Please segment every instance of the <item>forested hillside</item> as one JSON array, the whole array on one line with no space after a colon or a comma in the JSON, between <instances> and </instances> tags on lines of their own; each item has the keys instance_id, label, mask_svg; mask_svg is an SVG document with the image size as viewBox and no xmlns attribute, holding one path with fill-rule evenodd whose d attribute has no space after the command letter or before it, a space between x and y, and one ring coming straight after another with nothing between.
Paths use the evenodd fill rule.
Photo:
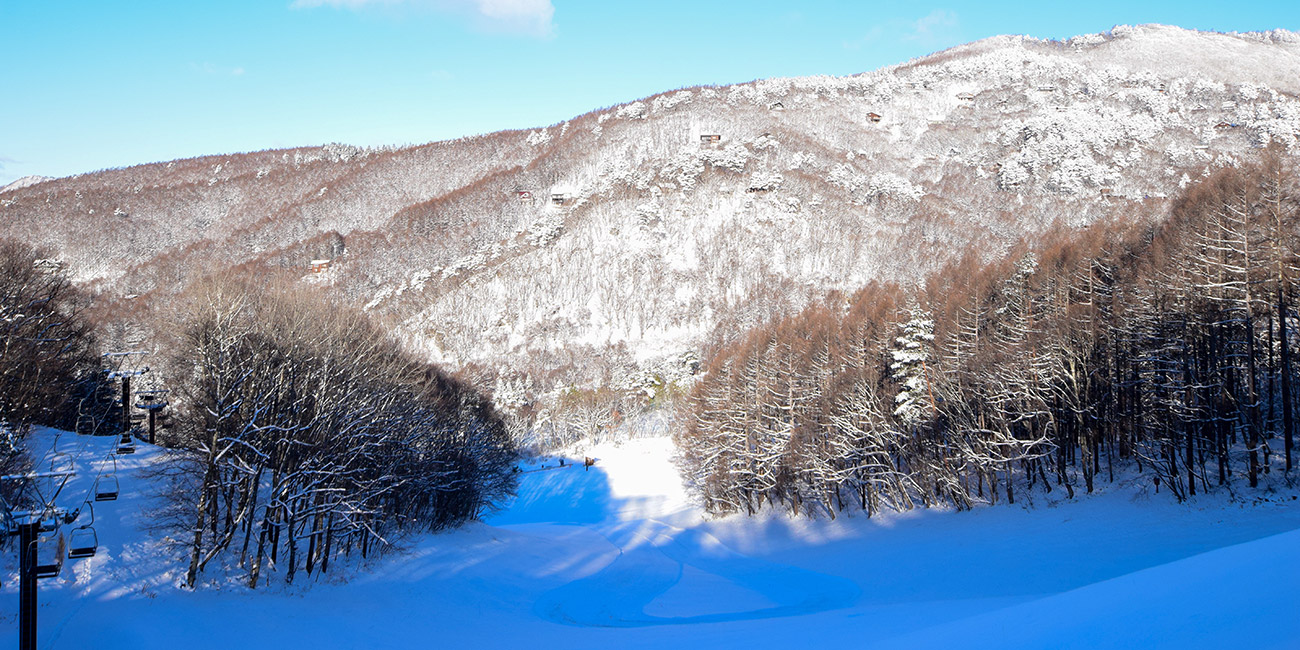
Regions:
<instances>
[{"instance_id":1,"label":"forested hillside","mask_svg":"<svg viewBox=\"0 0 1300 650\"><path fill-rule=\"evenodd\" d=\"M1224 35L1147 24L1061 41L999 36L863 75L762 80L733 86L686 88L595 111L549 127L379 150L337 145L195 158L39 182L0 193L0 234L47 247L80 285L97 294L101 319L118 325L114 337L153 342L163 306L195 279L231 267L318 284L345 303L368 310L416 352L494 383L503 403L551 407L567 389L603 386L647 392L689 373L709 342L729 342L756 325L797 311L831 291L851 291L871 281L915 282L967 250L986 261L1003 258L1019 241L1059 229L1162 213L1179 190L1273 142L1292 148L1300 131L1300 38L1288 31Z\"/></svg>"},{"instance_id":2,"label":"forested hillside","mask_svg":"<svg viewBox=\"0 0 1300 650\"><path fill-rule=\"evenodd\" d=\"M1079 232L1061 230L990 265L970 254L916 287L876 282L850 295L833 295L798 315L772 322L717 352L691 395L685 427L677 437L688 476L713 512L752 512L768 504L810 514L947 504L962 510L978 502L1016 501L1018 489L1093 491L1099 481L1140 478L1180 499L1232 484L1255 488L1275 469L1289 473L1294 464L1297 234L1300 230L1300 179L1293 160L1272 149L1260 161L1227 168L1187 188L1158 219L1101 221Z\"/></svg>"}]
</instances>

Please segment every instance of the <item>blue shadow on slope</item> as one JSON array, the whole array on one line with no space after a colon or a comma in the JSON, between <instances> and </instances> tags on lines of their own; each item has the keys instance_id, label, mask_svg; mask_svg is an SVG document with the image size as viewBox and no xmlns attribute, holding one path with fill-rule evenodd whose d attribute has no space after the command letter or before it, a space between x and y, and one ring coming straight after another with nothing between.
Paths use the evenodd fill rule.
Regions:
<instances>
[{"instance_id":1,"label":"blue shadow on slope","mask_svg":"<svg viewBox=\"0 0 1300 650\"><path fill-rule=\"evenodd\" d=\"M550 460L545 468L529 469L521 474L516 496L503 510L483 518L485 523L495 526L544 523L569 524L592 524L607 521L616 508L606 473L598 467L584 468L581 462L574 464L571 459L565 459L565 466L557 466L557 461Z\"/></svg>"},{"instance_id":2,"label":"blue shadow on slope","mask_svg":"<svg viewBox=\"0 0 1300 650\"><path fill-rule=\"evenodd\" d=\"M485 523L499 527L551 525L578 526L602 536L619 552L599 570L545 593L534 605L534 612L546 620L581 627L636 627L740 621L802 615L846 607L856 600L861 592L851 580L739 555L705 533L630 514L643 510L645 497L615 498L606 471L598 465L589 469L566 458L563 466L553 459L522 472L516 497L504 510L484 519ZM736 611L719 611L715 596L707 592L685 594L674 610L678 615L653 615L646 609L681 582L687 569L735 592L752 596L755 606L738 603Z\"/></svg>"},{"instance_id":3,"label":"blue shadow on slope","mask_svg":"<svg viewBox=\"0 0 1300 650\"><path fill-rule=\"evenodd\" d=\"M649 531L642 525L624 525L606 531L606 536L622 549L618 557L603 570L545 593L534 605L534 613L553 622L580 627L604 627L625 628L744 621L799 616L849 607L860 595L859 587L847 579L740 555L719 544L705 533L652 524ZM704 611L668 616L647 613L647 607L681 580L687 566L765 598L767 606L743 606L737 611ZM703 591L690 596L702 611L716 608L715 596ZM649 538L646 543L632 543L631 537Z\"/></svg>"}]
</instances>

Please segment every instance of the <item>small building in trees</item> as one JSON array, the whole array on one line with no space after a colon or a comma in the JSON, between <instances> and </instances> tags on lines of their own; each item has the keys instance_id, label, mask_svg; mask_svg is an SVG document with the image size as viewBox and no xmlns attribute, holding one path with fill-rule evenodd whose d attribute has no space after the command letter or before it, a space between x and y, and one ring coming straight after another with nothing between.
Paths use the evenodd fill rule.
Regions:
<instances>
[{"instance_id":1,"label":"small building in trees","mask_svg":"<svg viewBox=\"0 0 1300 650\"><path fill-rule=\"evenodd\" d=\"M43 272L52 274L61 272L65 268L65 264L61 261L54 259L45 258L36 260L33 264L34 268Z\"/></svg>"},{"instance_id":2,"label":"small building in trees","mask_svg":"<svg viewBox=\"0 0 1300 650\"><path fill-rule=\"evenodd\" d=\"M517 200L521 203L526 204L532 204L534 201L531 191L525 190L517 190L516 193Z\"/></svg>"},{"instance_id":3,"label":"small building in trees","mask_svg":"<svg viewBox=\"0 0 1300 650\"><path fill-rule=\"evenodd\" d=\"M549 197L550 204L554 206L562 206L571 204L578 197L578 192L576 187L567 183L561 182L550 186Z\"/></svg>"},{"instance_id":4,"label":"small building in trees","mask_svg":"<svg viewBox=\"0 0 1300 650\"><path fill-rule=\"evenodd\" d=\"M873 112L869 112L867 115L867 119L872 123L879 123L883 117L880 114Z\"/></svg>"},{"instance_id":5,"label":"small building in trees","mask_svg":"<svg viewBox=\"0 0 1300 650\"><path fill-rule=\"evenodd\" d=\"M783 111L785 107L784 107L783 103L779 101L775 101L768 105L769 110L776 111Z\"/></svg>"},{"instance_id":6,"label":"small building in trees","mask_svg":"<svg viewBox=\"0 0 1300 650\"><path fill-rule=\"evenodd\" d=\"M310 273L322 273L329 269L331 263L331 259L314 259L310 261L309 267Z\"/></svg>"},{"instance_id":7,"label":"small building in trees","mask_svg":"<svg viewBox=\"0 0 1300 650\"><path fill-rule=\"evenodd\" d=\"M700 134L700 144L703 146L720 144L722 137L720 134Z\"/></svg>"},{"instance_id":8,"label":"small building in trees","mask_svg":"<svg viewBox=\"0 0 1300 650\"><path fill-rule=\"evenodd\" d=\"M957 93L956 97L960 102L967 103L973 103L975 96L973 93L967 92Z\"/></svg>"}]
</instances>

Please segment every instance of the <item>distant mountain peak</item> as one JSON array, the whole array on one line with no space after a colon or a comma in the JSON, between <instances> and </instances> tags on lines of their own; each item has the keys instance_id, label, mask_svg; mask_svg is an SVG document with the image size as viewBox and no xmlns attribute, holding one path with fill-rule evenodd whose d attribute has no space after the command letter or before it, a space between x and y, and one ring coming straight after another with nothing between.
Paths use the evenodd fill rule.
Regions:
<instances>
[{"instance_id":1,"label":"distant mountain peak","mask_svg":"<svg viewBox=\"0 0 1300 650\"><path fill-rule=\"evenodd\" d=\"M2 193L16 190L54 179L50 177L35 175L28 175L20 178L0 188L0 193Z\"/></svg>"}]
</instances>

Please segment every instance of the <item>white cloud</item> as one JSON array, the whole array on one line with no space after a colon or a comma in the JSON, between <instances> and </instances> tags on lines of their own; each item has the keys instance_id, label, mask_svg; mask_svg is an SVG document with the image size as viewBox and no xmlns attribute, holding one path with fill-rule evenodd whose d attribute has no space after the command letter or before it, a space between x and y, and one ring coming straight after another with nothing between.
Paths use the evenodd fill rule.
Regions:
<instances>
[{"instance_id":1,"label":"white cloud","mask_svg":"<svg viewBox=\"0 0 1300 650\"><path fill-rule=\"evenodd\" d=\"M217 76L241 76L245 73L245 69L241 66L231 67L221 66L208 62L201 63L190 63L191 69L204 75Z\"/></svg>"},{"instance_id":2,"label":"white cloud","mask_svg":"<svg viewBox=\"0 0 1300 650\"><path fill-rule=\"evenodd\" d=\"M911 21L893 19L873 26L857 39L843 42L843 48L851 50L855 50L882 42L910 41L933 47L950 45L957 39L959 28L958 16L955 12L944 9L936 9L921 18Z\"/></svg>"},{"instance_id":3,"label":"white cloud","mask_svg":"<svg viewBox=\"0 0 1300 650\"><path fill-rule=\"evenodd\" d=\"M295 0L291 6L297 8L307 8L323 6L327 6L353 8L359 8L367 5L386 4L395 4L401 0Z\"/></svg>"},{"instance_id":4,"label":"white cloud","mask_svg":"<svg viewBox=\"0 0 1300 650\"><path fill-rule=\"evenodd\" d=\"M439 11L467 15L488 29L548 37L553 34L554 7L551 0L294 0L291 6L297 8L308 8L326 6L356 10L374 6L390 6L403 5L429 8Z\"/></svg>"},{"instance_id":5,"label":"white cloud","mask_svg":"<svg viewBox=\"0 0 1300 650\"><path fill-rule=\"evenodd\" d=\"M912 23L910 32L904 35L905 39L931 44L942 41L946 41L955 35L958 25L958 19L956 13L943 9L935 9L930 13Z\"/></svg>"},{"instance_id":6,"label":"white cloud","mask_svg":"<svg viewBox=\"0 0 1300 650\"><path fill-rule=\"evenodd\" d=\"M550 0L472 0L480 14L489 19L514 24L530 32L545 35L551 35L554 8Z\"/></svg>"}]
</instances>

